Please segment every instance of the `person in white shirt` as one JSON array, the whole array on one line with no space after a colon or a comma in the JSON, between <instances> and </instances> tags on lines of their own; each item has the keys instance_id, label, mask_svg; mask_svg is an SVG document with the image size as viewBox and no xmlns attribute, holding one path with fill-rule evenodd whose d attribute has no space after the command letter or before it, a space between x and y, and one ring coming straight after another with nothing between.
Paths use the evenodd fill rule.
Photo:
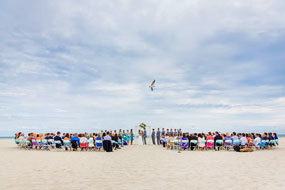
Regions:
<instances>
[{"instance_id":1,"label":"person in white shirt","mask_svg":"<svg viewBox=\"0 0 285 190\"><path fill-rule=\"evenodd\" d=\"M257 134L255 139L254 140L254 144L257 149L261 148L260 147L261 139L259 134Z\"/></svg>"}]
</instances>

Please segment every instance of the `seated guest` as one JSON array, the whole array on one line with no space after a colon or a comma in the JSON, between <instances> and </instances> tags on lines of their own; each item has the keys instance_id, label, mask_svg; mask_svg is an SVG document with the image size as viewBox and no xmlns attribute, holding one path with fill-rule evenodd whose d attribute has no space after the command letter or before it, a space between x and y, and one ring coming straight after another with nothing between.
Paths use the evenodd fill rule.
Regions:
<instances>
[{"instance_id":1,"label":"seated guest","mask_svg":"<svg viewBox=\"0 0 285 190\"><path fill-rule=\"evenodd\" d=\"M81 150L83 150L87 151L88 147L88 144L87 139L85 135L85 132L84 134L80 134L79 138L80 136L80 142Z\"/></svg>"},{"instance_id":2,"label":"seated guest","mask_svg":"<svg viewBox=\"0 0 285 190\"><path fill-rule=\"evenodd\" d=\"M256 134L256 138L254 140L254 144L256 148L256 149L260 149L261 143L261 141L260 134Z\"/></svg>"},{"instance_id":3,"label":"seated guest","mask_svg":"<svg viewBox=\"0 0 285 190\"><path fill-rule=\"evenodd\" d=\"M185 133L183 133L183 135L181 139L180 147L180 151L188 149L188 138L187 138Z\"/></svg>"},{"instance_id":4,"label":"seated guest","mask_svg":"<svg viewBox=\"0 0 285 190\"><path fill-rule=\"evenodd\" d=\"M214 138L214 149L219 151L221 146L223 145L223 139L219 132L216 132L216 134Z\"/></svg>"},{"instance_id":5,"label":"seated guest","mask_svg":"<svg viewBox=\"0 0 285 190\"><path fill-rule=\"evenodd\" d=\"M214 145L214 138L211 133L212 132L208 132L208 134L206 140L207 144L206 142L206 148L209 149L213 149Z\"/></svg>"},{"instance_id":6,"label":"seated guest","mask_svg":"<svg viewBox=\"0 0 285 190\"><path fill-rule=\"evenodd\" d=\"M63 140L64 144L65 150L68 150L70 148L71 151L71 147L70 144L71 146L70 137L69 133L66 133L66 134Z\"/></svg>"},{"instance_id":7,"label":"seated guest","mask_svg":"<svg viewBox=\"0 0 285 190\"><path fill-rule=\"evenodd\" d=\"M61 148L62 144L63 146L63 141L60 135L62 133L58 132L57 133L57 134L54 138L54 140L56 148Z\"/></svg>"},{"instance_id":8,"label":"seated guest","mask_svg":"<svg viewBox=\"0 0 285 190\"><path fill-rule=\"evenodd\" d=\"M106 136L104 136L103 146L105 151L108 152L112 152L112 138L110 136L109 130L107 133L106 131Z\"/></svg>"},{"instance_id":9,"label":"seated guest","mask_svg":"<svg viewBox=\"0 0 285 190\"><path fill-rule=\"evenodd\" d=\"M100 132L96 138L96 147L100 152L102 147L103 147L103 143L102 138Z\"/></svg>"},{"instance_id":10,"label":"seated guest","mask_svg":"<svg viewBox=\"0 0 285 190\"><path fill-rule=\"evenodd\" d=\"M78 147L80 147L80 140L77 133L75 133L71 138L70 140L72 145L73 151L77 150Z\"/></svg>"},{"instance_id":11,"label":"seated guest","mask_svg":"<svg viewBox=\"0 0 285 190\"><path fill-rule=\"evenodd\" d=\"M277 133L273 133L273 135L275 142L276 145L280 145L279 144Z\"/></svg>"},{"instance_id":12,"label":"seated guest","mask_svg":"<svg viewBox=\"0 0 285 190\"><path fill-rule=\"evenodd\" d=\"M227 132L225 137L224 138L224 145L226 149L226 150L230 150L230 148L232 145L232 139L229 133Z\"/></svg>"},{"instance_id":13,"label":"seated guest","mask_svg":"<svg viewBox=\"0 0 285 190\"><path fill-rule=\"evenodd\" d=\"M92 133L90 133L90 136L88 138L88 144L89 150L95 149L94 148L94 138Z\"/></svg>"},{"instance_id":14,"label":"seated guest","mask_svg":"<svg viewBox=\"0 0 285 190\"><path fill-rule=\"evenodd\" d=\"M119 149L120 149L118 139L119 141L118 136L116 132L112 135L113 147L116 149L114 150Z\"/></svg>"},{"instance_id":15,"label":"seated guest","mask_svg":"<svg viewBox=\"0 0 285 190\"><path fill-rule=\"evenodd\" d=\"M205 150L205 147L206 141L202 135L203 134L198 134L198 147L200 151Z\"/></svg>"},{"instance_id":16,"label":"seated guest","mask_svg":"<svg viewBox=\"0 0 285 190\"><path fill-rule=\"evenodd\" d=\"M244 148L244 146L248 145L248 141L245 134L246 133L242 133L242 134L240 138L241 146L243 146Z\"/></svg>"},{"instance_id":17,"label":"seated guest","mask_svg":"<svg viewBox=\"0 0 285 190\"><path fill-rule=\"evenodd\" d=\"M196 133L192 134L190 134L189 138L189 142L190 150L194 150L195 146L196 148L198 144L198 138Z\"/></svg>"},{"instance_id":18,"label":"seated guest","mask_svg":"<svg viewBox=\"0 0 285 190\"><path fill-rule=\"evenodd\" d=\"M170 149L168 148L173 149L174 145L174 139L172 134L170 133L169 132L169 136L167 140L167 149Z\"/></svg>"},{"instance_id":19,"label":"seated guest","mask_svg":"<svg viewBox=\"0 0 285 190\"><path fill-rule=\"evenodd\" d=\"M248 144L249 148L250 147L254 146L254 139L252 134L248 134L247 136Z\"/></svg>"}]
</instances>

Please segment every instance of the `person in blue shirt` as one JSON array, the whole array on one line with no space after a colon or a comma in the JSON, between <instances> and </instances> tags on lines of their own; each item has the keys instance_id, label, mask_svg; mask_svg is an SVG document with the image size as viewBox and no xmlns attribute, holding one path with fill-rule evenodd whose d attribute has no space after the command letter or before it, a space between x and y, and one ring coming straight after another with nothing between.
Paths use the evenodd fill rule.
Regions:
<instances>
[{"instance_id":1,"label":"person in blue shirt","mask_svg":"<svg viewBox=\"0 0 285 190\"><path fill-rule=\"evenodd\" d=\"M72 135L70 142L71 141L72 146L73 150L77 150L78 147L80 147L80 140L77 133L75 133L73 137Z\"/></svg>"}]
</instances>

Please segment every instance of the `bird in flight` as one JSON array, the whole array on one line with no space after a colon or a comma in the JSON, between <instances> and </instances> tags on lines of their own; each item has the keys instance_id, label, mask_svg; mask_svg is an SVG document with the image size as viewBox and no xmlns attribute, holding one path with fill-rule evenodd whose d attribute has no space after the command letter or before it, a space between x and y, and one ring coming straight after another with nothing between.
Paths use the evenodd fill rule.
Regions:
<instances>
[{"instance_id":1,"label":"bird in flight","mask_svg":"<svg viewBox=\"0 0 285 190\"><path fill-rule=\"evenodd\" d=\"M153 81L149 87L151 90L152 92L153 90L155 86L154 87L155 81L154 79Z\"/></svg>"}]
</instances>

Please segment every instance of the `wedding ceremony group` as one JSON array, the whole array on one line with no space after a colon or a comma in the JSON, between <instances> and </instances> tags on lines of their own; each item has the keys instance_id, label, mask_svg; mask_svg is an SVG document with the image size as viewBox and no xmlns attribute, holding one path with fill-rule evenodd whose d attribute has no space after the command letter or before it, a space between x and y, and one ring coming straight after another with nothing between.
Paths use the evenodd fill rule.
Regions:
<instances>
[{"instance_id":1,"label":"wedding ceremony group","mask_svg":"<svg viewBox=\"0 0 285 190\"><path fill-rule=\"evenodd\" d=\"M276 133L266 132L262 134L256 133L238 133L234 132L230 133L210 132L206 133L196 133L182 132L182 129L163 129L157 128L156 131L153 127L151 134L147 134L146 128L139 129L136 136L133 129L127 130L103 130L99 133L62 133L58 131L57 133L30 133L26 136L21 132L15 133L15 142L20 148L42 150L55 150L78 151L78 150L85 151L102 151L111 152L120 149L125 146L132 145L147 145L149 142L154 145L158 145L169 150L176 150L179 152L189 150L197 150L201 151L212 150L218 151L223 150L231 150L249 152L253 151L253 149L260 150L271 148L279 145L278 137Z\"/></svg>"}]
</instances>

